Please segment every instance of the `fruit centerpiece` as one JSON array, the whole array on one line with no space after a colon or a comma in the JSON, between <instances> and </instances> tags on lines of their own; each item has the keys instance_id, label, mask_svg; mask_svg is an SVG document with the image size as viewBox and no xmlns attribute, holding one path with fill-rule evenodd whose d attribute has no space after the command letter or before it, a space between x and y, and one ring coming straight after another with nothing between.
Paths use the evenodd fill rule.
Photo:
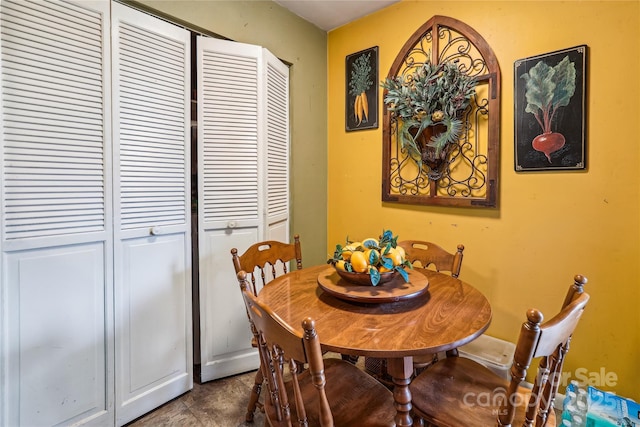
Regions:
<instances>
[{"instance_id":1,"label":"fruit centerpiece","mask_svg":"<svg viewBox=\"0 0 640 427\"><path fill-rule=\"evenodd\" d=\"M352 241L347 237L345 245L337 244L333 257L327 261L335 267L339 275L348 281L360 284L366 283L375 286L386 282L392 279L399 273L407 283L409 279L406 267L412 268L411 263L405 259L404 249L396 244L398 236L394 237L391 230L385 230L379 239L367 238L361 241Z\"/></svg>"}]
</instances>

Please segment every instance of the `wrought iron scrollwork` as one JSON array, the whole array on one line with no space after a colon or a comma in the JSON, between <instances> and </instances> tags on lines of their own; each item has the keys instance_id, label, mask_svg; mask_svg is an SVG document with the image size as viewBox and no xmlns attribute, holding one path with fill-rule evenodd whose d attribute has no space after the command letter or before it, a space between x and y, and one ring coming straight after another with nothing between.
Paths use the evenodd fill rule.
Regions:
<instances>
[{"instance_id":1,"label":"wrought iron scrollwork","mask_svg":"<svg viewBox=\"0 0 640 427\"><path fill-rule=\"evenodd\" d=\"M456 64L460 70L476 79L478 83L475 95L463 118L464 128L457 144L452 144L442 176L437 179L430 178L428 168L418 168L405 150L397 143L398 125L396 118L385 107L383 129L384 146L383 157L383 201L419 204L433 204L449 206L476 206L493 207L497 205L499 126L500 72L495 56L489 46L479 34L465 24L452 18L436 16L425 23L407 42L391 67L389 77L401 75L408 76L428 59L433 63L451 62Z\"/></svg>"}]
</instances>

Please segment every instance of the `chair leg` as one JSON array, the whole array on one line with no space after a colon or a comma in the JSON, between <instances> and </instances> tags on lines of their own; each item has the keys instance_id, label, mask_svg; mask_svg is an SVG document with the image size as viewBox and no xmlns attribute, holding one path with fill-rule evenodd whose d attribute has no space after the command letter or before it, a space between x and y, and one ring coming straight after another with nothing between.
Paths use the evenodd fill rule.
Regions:
<instances>
[{"instance_id":1,"label":"chair leg","mask_svg":"<svg viewBox=\"0 0 640 427\"><path fill-rule=\"evenodd\" d=\"M254 383L251 393L247 409L246 418L245 416L246 422L253 422L254 417L254 413L257 407L263 406L259 403L259 399L264 379L262 369L258 369L255 376Z\"/></svg>"}]
</instances>

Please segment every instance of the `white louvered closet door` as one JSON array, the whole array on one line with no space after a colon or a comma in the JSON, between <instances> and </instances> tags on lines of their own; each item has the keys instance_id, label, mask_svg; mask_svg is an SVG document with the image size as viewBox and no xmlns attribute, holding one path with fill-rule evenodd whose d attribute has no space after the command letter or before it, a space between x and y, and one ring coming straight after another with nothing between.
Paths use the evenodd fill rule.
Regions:
<instances>
[{"instance_id":1,"label":"white louvered closet door","mask_svg":"<svg viewBox=\"0 0 640 427\"><path fill-rule=\"evenodd\" d=\"M116 425L122 425L192 388L191 246L190 241L190 32L119 4L113 2L112 6L114 178L115 269L116 373Z\"/></svg>"},{"instance_id":2,"label":"white louvered closet door","mask_svg":"<svg viewBox=\"0 0 640 427\"><path fill-rule=\"evenodd\" d=\"M112 267L112 202L108 183L111 179L109 123L110 119L109 2L78 2L1 0L1 86L2 90L0 158L0 304L0 426L84 425L113 425L114 421Z\"/></svg>"},{"instance_id":3,"label":"white louvered closet door","mask_svg":"<svg viewBox=\"0 0 640 427\"><path fill-rule=\"evenodd\" d=\"M206 381L258 368L259 362L256 350L251 347L251 334L229 251L235 247L242 253L252 244L267 239L268 234L283 241L288 241L288 219L283 216L282 200L270 199L267 187L267 175L271 178L274 186L273 195L288 191L285 174L280 169L288 164L288 115L288 92L288 73L282 71L283 64L273 66L281 73L269 76L266 57L262 47L214 39L198 37L198 218L200 319L200 380ZM268 231L267 219L270 208L276 225L273 232ZM276 112L273 106L278 104L284 108ZM271 55L269 62L281 62ZM273 158L275 169L268 170ZM275 82L286 74L285 81ZM273 101L268 106L267 98Z\"/></svg>"},{"instance_id":4,"label":"white louvered closet door","mask_svg":"<svg viewBox=\"0 0 640 427\"><path fill-rule=\"evenodd\" d=\"M266 234L268 240L289 241L289 210L290 206L289 191L289 148L290 144L289 123L289 68L266 49L263 49L263 55L265 79L264 97L266 120L264 124L266 141L266 200Z\"/></svg>"}]
</instances>

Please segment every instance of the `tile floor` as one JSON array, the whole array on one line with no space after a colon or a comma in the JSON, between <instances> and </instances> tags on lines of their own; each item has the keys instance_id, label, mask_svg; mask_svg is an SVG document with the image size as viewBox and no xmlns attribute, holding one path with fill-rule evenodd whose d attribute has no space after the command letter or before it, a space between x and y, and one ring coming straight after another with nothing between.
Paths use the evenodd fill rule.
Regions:
<instances>
[{"instance_id":1,"label":"tile floor","mask_svg":"<svg viewBox=\"0 0 640 427\"><path fill-rule=\"evenodd\" d=\"M251 390L254 384L255 371L199 384L195 382L192 390L170 401L151 412L129 423L125 427L262 427L265 423L264 414L256 410L253 423L246 423L245 418L247 405ZM364 358L359 358L355 366L365 369ZM341 357L338 353L326 352L325 357Z\"/></svg>"},{"instance_id":2,"label":"tile floor","mask_svg":"<svg viewBox=\"0 0 640 427\"><path fill-rule=\"evenodd\" d=\"M201 384L195 383L192 390L170 401L151 412L129 423L125 427L256 427L264 425L264 415L257 409L253 423L245 422L246 410L251 389L254 383L255 371L245 373ZM561 410L556 409L557 421L560 422ZM363 357L356 364L364 369ZM337 353L326 356L338 357Z\"/></svg>"},{"instance_id":3,"label":"tile floor","mask_svg":"<svg viewBox=\"0 0 640 427\"><path fill-rule=\"evenodd\" d=\"M253 423L245 423L246 409L251 389L254 383L255 371L246 373L201 384L195 383L192 390L168 402L164 405L128 424L127 427L237 427L260 426L264 425L264 415L257 410Z\"/></svg>"}]
</instances>

